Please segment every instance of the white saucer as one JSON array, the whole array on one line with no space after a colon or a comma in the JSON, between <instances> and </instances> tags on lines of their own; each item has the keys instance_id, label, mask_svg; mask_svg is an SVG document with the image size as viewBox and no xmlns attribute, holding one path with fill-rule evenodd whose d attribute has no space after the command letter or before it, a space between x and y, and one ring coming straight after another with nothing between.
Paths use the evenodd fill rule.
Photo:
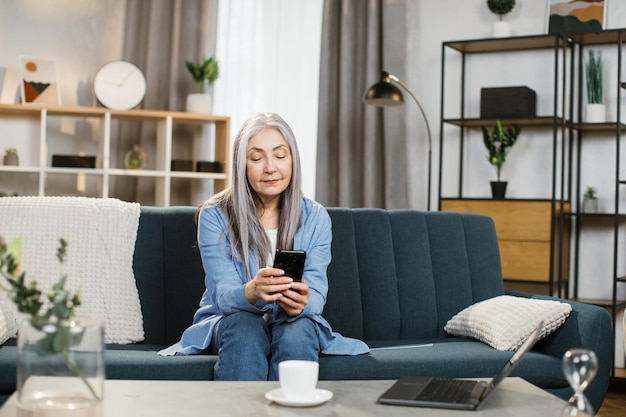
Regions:
<instances>
[{"instance_id":1,"label":"white saucer","mask_svg":"<svg viewBox=\"0 0 626 417\"><path fill-rule=\"evenodd\" d=\"M333 393L330 391L322 389L316 389L314 393L310 398L304 399L297 399L299 400L285 398L281 389L277 388L266 393L265 398L281 405L293 407L310 407L322 404L328 401L333 397Z\"/></svg>"}]
</instances>

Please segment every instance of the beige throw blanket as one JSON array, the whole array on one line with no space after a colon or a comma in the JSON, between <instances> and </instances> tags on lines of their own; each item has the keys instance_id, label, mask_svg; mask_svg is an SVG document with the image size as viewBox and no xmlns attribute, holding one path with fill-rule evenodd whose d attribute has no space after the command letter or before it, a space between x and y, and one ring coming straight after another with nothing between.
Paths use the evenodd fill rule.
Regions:
<instances>
[{"instance_id":1,"label":"beige throw blanket","mask_svg":"<svg viewBox=\"0 0 626 417\"><path fill-rule=\"evenodd\" d=\"M122 344L142 341L144 336L142 315L132 265L140 208L139 204L124 202L113 198L105 199L78 197L0 197L0 234L9 242L17 238L23 238L21 270L26 272L28 280L37 280L40 288L46 290L59 280L61 270L56 255L59 238L64 237L68 243L66 260L62 267L68 276L67 288L80 291L82 303L77 309L77 315L91 316L99 319L105 324L105 342ZM4 308L0 308L0 313L8 308L15 312L14 306L5 293L1 295ZM0 318L0 340L2 331L11 332L10 320L5 317L3 321L8 323L3 330Z\"/></svg>"}]
</instances>

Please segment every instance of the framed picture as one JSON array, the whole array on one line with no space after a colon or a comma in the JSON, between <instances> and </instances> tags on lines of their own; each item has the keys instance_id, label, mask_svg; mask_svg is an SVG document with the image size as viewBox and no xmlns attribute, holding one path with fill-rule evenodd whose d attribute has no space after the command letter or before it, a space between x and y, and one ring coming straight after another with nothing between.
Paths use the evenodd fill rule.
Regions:
<instances>
[{"instance_id":1,"label":"framed picture","mask_svg":"<svg viewBox=\"0 0 626 417\"><path fill-rule=\"evenodd\" d=\"M60 90L56 72L56 62L53 60L27 56L20 56L21 100L23 104L36 104L61 105Z\"/></svg>"},{"instance_id":2,"label":"framed picture","mask_svg":"<svg viewBox=\"0 0 626 417\"><path fill-rule=\"evenodd\" d=\"M566 34L597 33L604 29L606 20L607 4L608 0L547 0L547 34Z\"/></svg>"}]
</instances>

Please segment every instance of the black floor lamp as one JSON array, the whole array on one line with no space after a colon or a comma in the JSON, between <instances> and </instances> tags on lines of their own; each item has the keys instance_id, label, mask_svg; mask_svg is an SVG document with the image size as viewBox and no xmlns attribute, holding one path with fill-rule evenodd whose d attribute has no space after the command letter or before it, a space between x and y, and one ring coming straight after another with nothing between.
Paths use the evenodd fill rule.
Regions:
<instances>
[{"instance_id":1,"label":"black floor lamp","mask_svg":"<svg viewBox=\"0 0 626 417\"><path fill-rule=\"evenodd\" d=\"M430 127L426 115L422 106L413 93L405 84L392 74L383 71L381 75L380 81L370 87L365 94L363 100L367 105L386 106L400 106L404 104L403 92L390 82L394 81L407 91L417 105L425 122L428 138L428 173L427 196L427 210L430 211L431 201L431 177L432 155L432 137Z\"/></svg>"}]
</instances>

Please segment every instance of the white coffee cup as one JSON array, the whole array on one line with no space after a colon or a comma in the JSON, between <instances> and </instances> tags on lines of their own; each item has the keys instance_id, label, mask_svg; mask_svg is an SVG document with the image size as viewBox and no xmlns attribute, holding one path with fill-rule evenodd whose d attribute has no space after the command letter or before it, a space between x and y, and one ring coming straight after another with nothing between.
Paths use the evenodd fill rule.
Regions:
<instances>
[{"instance_id":1,"label":"white coffee cup","mask_svg":"<svg viewBox=\"0 0 626 417\"><path fill-rule=\"evenodd\" d=\"M279 363L278 370L280 385L284 397L289 400L304 400L312 398L314 395L318 379L319 370L319 366L318 362L301 360L288 360Z\"/></svg>"}]
</instances>

